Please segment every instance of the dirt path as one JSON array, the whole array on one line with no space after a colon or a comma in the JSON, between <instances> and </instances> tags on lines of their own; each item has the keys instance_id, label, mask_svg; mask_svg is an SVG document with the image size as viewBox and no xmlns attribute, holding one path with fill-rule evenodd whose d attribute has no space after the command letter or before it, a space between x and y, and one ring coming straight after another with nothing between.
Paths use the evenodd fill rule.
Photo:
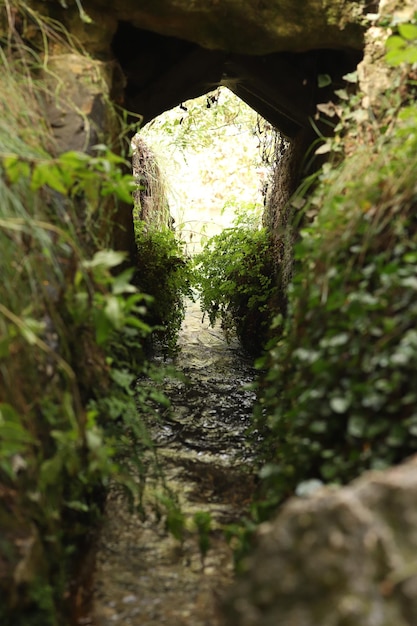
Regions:
<instances>
[{"instance_id":1,"label":"dirt path","mask_svg":"<svg viewBox=\"0 0 417 626\"><path fill-rule=\"evenodd\" d=\"M220 626L219 600L233 579L233 555L221 528L240 519L247 509L253 489L253 480L249 461L251 453L245 432L250 420L254 394L244 387L253 380L253 370L237 344L227 346L220 330L210 329L201 323L201 314L197 305L193 304L189 307L180 340L183 349L176 365L185 375L185 381L167 380L164 390L171 400L173 407L172 414L151 429L167 485L177 497L186 520L186 531L182 543L166 531L166 518L159 519L151 504L155 499L155 485L151 479L145 491L145 501L149 502L145 519L131 512L121 493L112 492L107 501L106 519L99 543L94 589L93 625L98 626L122 625L127 626ZM210 515L209 548L203 563L197 534L193 529L193 518L197 512Z\"/></svg>"}]
</instances>

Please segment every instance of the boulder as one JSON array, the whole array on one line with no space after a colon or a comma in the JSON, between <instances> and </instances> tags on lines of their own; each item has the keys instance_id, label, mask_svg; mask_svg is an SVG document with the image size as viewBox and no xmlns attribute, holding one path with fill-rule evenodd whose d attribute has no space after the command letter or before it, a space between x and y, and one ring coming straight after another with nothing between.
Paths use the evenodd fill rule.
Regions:
<instances>
[{"instance_id":1,"label":"boulder","mask_svg":"<svg viewBox=\"0 0 417 626\"><path fill-rule=\"evenodd\" d=\"M260 526L257 535L257 547L247 563L247 571L235 585L225 605L226 624L233 626L416 626L417 617L417 456L404 464L383 472L368 472L349 486L342 488L322 488L306 498L292 498L282 509L274 520Z\"/></svg>"}]
</instances>

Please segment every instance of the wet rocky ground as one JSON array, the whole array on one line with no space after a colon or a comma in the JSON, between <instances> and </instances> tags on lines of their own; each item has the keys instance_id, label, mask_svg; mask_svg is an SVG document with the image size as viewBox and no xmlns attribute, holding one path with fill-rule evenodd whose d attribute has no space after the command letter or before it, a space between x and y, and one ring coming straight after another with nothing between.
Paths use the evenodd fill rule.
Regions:
<instances>
[{"instance_id":1,"label":"wet rocky ground","mask_svg":"<svg viewBox=\"0 0 417 626\"><path fill-rule=\"evenodd\" d=\"M219 626L222 622L219 607L221 598L233 580L233 551L225 537L224 529L237 522L247 513L255 483L252 465L253 446L247 432L251 417L255 393L248 388L255 375L250 362L237 343L226 344L220 329L211 329L202 319L198 304L190 303L180 338L181 351L175 363L183 377L166 377L164 391L171 401L171 410L161 408L159 420L152 419L148 425L156 450L159 472L153 469L146 483L144 495L145 516L132 512L124 495L114 490L108 497L105 521L99 541L94 580L94 597L93 616L83 622L99 626L121 625L126 626ZM177 503L170 524L175 534L167 530L166 511L173 503ZM209 529L198 534L195 521L203 523L209 519Z\"/></svg>"}]
</instances>

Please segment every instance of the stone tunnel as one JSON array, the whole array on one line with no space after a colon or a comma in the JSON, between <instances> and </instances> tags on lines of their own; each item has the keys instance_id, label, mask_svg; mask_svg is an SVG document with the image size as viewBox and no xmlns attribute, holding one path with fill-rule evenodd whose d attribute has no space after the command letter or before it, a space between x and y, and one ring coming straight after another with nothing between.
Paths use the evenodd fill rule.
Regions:
<instances>
[{"instance_id":1,"label":"stone tunnel","mask_svg":"<svg viewBox=\"0 0 417 626\"><path fill-rule=\"evenodd\" d=\"M74 63L73 55L59 53L53 62L55 72L65 86L60 92L84 111L91 122L89 138L84 120L77 135L69 121L68 108L51 104L51 119L55 119L61 149L80 149L82 139L86 149L102 137L105 143L110 133L107 118L102 106L106 99L96 86L89 104L85 102L86 94L80 95L79 87L85 74L97 72L103 76L109 98L129 112L132 120L141 120L142 126L160 114L187 100L200 96L222 85L227 87L281 132L290 142L290 149L281 183L286 190L281 201L284 205L299 178L299 166L309 146L317 136L311 122L319 103L328 101L343 83L343 75L355 69L362 56L364 30L360 16L374 8L375 3L368 0L339 2L335 0L258 0L197 0L159 0L152 3L142 0L84 0L81 13L79 0L60 3L49 0L32 0L31 5L61 22L82 45L88 56L88 62ZM116 214L115 247L134 253L133 228L126 211ZM328 134L330 126L325 124L319 131ZM320 120L315 120L315 126L320 128Z\"/></svg>"},{"instance_id":2,"label":"stone tunnel","mask_svg":"<svg viewBox=\"0 0 417 626\"><path fill-rule=\"evenodd\" d=\"M362 56L359 50L346 48L336 49L318 49L301 52L278 52L261 55L229 53L224 51L207 49L188 41L138 29L129 22L120 21L112 41L112 50L123 72L126 82L124 92L124 105L128 110L141 116L145 124L165 111L189 99L195 98L208 92L220 85L226 86L288 138L293 138L304 128L310 128L310 119L314 114L318 103L327 101L335 90L343 84L342 77L356 66ZM319 88L318 75L329 76L329 87Z\"/></svg>"}]
</instances>

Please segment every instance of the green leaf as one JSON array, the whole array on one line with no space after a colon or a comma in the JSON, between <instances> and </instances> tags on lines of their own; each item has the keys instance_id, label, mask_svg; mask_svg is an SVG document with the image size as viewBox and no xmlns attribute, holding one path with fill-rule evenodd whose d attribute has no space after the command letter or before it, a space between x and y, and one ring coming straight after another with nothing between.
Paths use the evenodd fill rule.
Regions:
<instances>
[{"instance_id":1,"label":"green leaf","mask_svg":"<svg viewBox=\"0 0 417 626\"><path fill-rule=\"evenodd\" d=\"M259 473L259 477L262 479L270 478L271 477L275 477L281 474L281 469L279 465L271 463L267 463L260 469Z\"/></svg>"},{"instance_id":2,"label":"green leaf","mask_svg":"<svg viewBox=\"0 0 417 626\"><path fill-rule=\"evenodd\" d=\"M399 36L395 35L393 35L387 39L385 46L388 52L389 51L402 50L404 49L406 44L403 38Z\"/></svg>"},{"instance_id":3,"label":"green leaf","mask_svg":"<svg viewBox=\"0 0 417 626\"><path fill-rule=\"evenodd\" d=\"M67 501L64 503L66 507L70 508L70 509L82 512L88 512L90 507L86 504L80 501Z\"/></svg>"},{"instance_id":4,"label":"green leaf","mask_svg":"<svg viewBox=\"0 0 417 626\"><path fill-rule=\"evenodd\" d=\"M40 468L39 486L41 490L42 490L49 485L58 484L59 482L59 477L63 469L64 458L58 454L53 457L44 461Z\"/></svg>"},{"instance_id":5,"label":"green leaf","mask_svg":"<svg viewBox=\"0 0 417 626\"><path fill-rule=\"evenodd\" d=\"M32 443L33 439L29 432L20 424L7 422L0 424L0 431L1 453L15 451L14 444L19 444ZM13 449L7 449L12 443L13 445ZM20 449L19 445L18 449Z\"/></svg>"},{"instance_id":6,"label":"green leaf","mask_svg":"<svg viewBox=\"0 0 417 626\"><path fill-rule=\"evenodd\" d=\"M413 24L407 23L403 23L405 24L399 24L398 26L398 30L401 36L405 39L409 41L412 41L417 40L417 26Z\"/></svg>"},{"instance_id":7,"label":"green leaf","mask_svg":"<svg viewBox=\"0 0 417 626\"><path fill-rule=\"evenodd\" d=\"M22 335L29 344L33 345L37 342L38 336L44 329L44 323L40 322L37 320L30 318L24 318L19 328Z\"/></svg>"},{"instance_id":8,"label":"green leaf","mask_svg":"<svg viewBox=\"0 0 417 626\"><path fill-rule=\"evenodd\" d=\"M166 525L167 529L173 536L173 537L179 541L183 540L184 531L185 527L185 517L183 513L179 508L175 507L170 507L167 512L166 519Z\"/></svg>"},{"instance_id":9,"label":"green leaf","mask_svg":"<svg viewBox=\"0 0 417 626\"><path fill-rule=\"evenodd\" d=\"M113 327L106 314L100 310L95 311L94 319L96 340L99 345L105 344L113 330Z\"/></svg>"},{"instance_id":10,"label":"green leaf","mask_svg":"<svg viewBox=\"0 0 417 626\"><path fill-rule=\"evenodd\" d=\"M395 67L399 65L404 62L404 50L391 50L385 55L385 59L388 65Z\"/></svg>"},{"instance_id":11,"label":"green leaf","mask_svg":"<svg viewBox=\"0 0 417 626\"><path fill-rule=\"evenodd\" d=\"M334 91L335 95L344 100L349 100L349 95L345 89L339 89Z\"/></svg>"},{"instance_id":12,"label":"green leaf","mask_svg":"<svg viewBox=\"0 0 417 626\"><path fill-rule=\"evenodd\" d=\"M9 181L13 184L23 178L29 178L31 169L29 163L23 160L18 156L12 156L8 157L4 157L3 162L4 167Z\"/></svg>"},{"instance_id":13,"label":"green leaf","mask_svg":"<svg viewBox=\"0 0 417 626\"><path fill-rule=\"evenodd\" d=\"M134 268L129 268L114 277L112 284L112 291L114 295L120 294L133 293L137 293L137 288L130 282L133 276L134 272Z\"/></svg>"},{"instance_id":14,"label":"green leaf","mask_svg":"<svg viewBox=\"0 0 417 626\"><path fill-rule=\"evenodd\" d=\"M321 420L322 421L313 421L310 427L311 432L319 434L326 432L327 427L327 423L325 421Z\"/></svg>"},{"instance_id":15,"label":"green leaf","mask_svg":"<svg viewBox=\"0 0 417 626\"><path fill-rule=\"evenodd\" d=\"M319 88L323 88L331 84L332 83L332 79L330 75L328 74L319 74L317 79Z\"/></svg>"},{"instance_id":16,"label":"green leaf","mask_svg":"<svg viewBox=\"0 0 417 626\"><path fill-rule=\"evenodd\" d=\"M36 190L46 185L58 192L64 194L68 193L68 189L64 182L60 168L51 161L46 161L36 165L33 171L31 183L31 189Z\"/></svg>"},{"instance_id":17,"label":"green leaf","mask_svg":"<svg viewBox=\"0 0 417 626\"><path fill-rule=\"evenodd\" d=\"M333 411L340 414L345 413L349 407L351 402L350 403L350 398L338 396L340 397L334 397L330 399L330 406Z\"/></svg>"},{"instance_id":18,"label":"green leaf","mask_svg":"<svg viewBox=\"0 0 417 626\"><path fill-rule=\"evenodd\" d=\"M104 313L111 324L115 329L119 329L122 327L124 320L124 315L120 297L114 296L107 296L105 302Z\"/></svg>"},{"instance_id":19,"label":"green leaf","mask_svg":"<svg viewBox=\"0 0 417 626\"><path fill-rule=\"evenodd\" d=\"M353 437L362 437L365 432L367 422L363 416L353 416L348 420L347 430L348 434Z\"/></svg>"},{"instance_id":20,"label":"green leaf","mask_svg":"<svg viewBox=\"0 0 417 626\"><path fill-rule=\"evenodd\" d=\"M332 148L332 147L331 143L327 142L320 146L315 150L315 154L317 155L324 154L331 152Z\"/></svg>"},{"instance_id":21,"label":"green leaf","mask_svg":"<svg viewBox=\"0 0 417 626\"><path fill-rule=\"evenodd\" d=\"M357 71L353 71L353 72L348 73L343 76L343 79L348 82L353 83L357 83L358 81L358 73Z\"/></svg>"},{"instance_id":22,"label":"green leaf","mask_svg":"<svg viewBox=\"0 0 417 626\"><path fill-rule=\"evenodd\" d=\"M120 264L125 260L126 256L124 252L109 249L107 250L101 250L97 252L91 260L85 261L83 262L83 266L87 268L92 269L99 267L110 269Z\"/></svg>"},{"instance_id":23,"label":"green leaf","mask_svg":"<svg viewBox=\"0 0 417 626\"><path fill-rule=\"evenodd\" d=\"M404 52L404 62L413 65L411 64L417 63L417 47L415 46L409 46Z\"/></svg>"},{"instance_id":24,"label":"green leaf","mask_svg":"<svg viewBox=\"0 0 417 626\"><path fill-rule=\"evenodd\" d=\"M97 450L99 448L103 446L103 438L100 432L96 429L88 429L86 432L86 440L88 447L91 451Z\"/></svg>"}]
</instances>

